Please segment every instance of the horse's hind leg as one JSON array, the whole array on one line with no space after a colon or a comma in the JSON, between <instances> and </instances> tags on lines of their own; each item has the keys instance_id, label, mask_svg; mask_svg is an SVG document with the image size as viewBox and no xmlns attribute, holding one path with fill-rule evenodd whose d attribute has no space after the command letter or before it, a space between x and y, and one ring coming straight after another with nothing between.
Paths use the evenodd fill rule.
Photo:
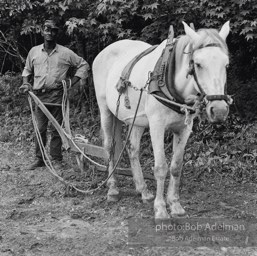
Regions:
<instances>
[{"instance_id":1,"label":"horse's hind leg","mask_svg":"<svg viewBox=\"0 0 257 256\"><path fill-rule=\"evenodd\" d=\"M145 128L144 127L140 127L134 126L132 129L131 133L127 147L127 151L129 156L133 177L134 183L135 181L136 190L141 193L143 202L150 200L154 198L153 194L149 192L147 188L147 184L145 183L143 175L141 166L139 161L139 157L140 141Z\"/></svg>"},{"instance_id":2,"label":"horse's hind leg","mask_svg":"<svg viewBox=\"0 0 257 256\"><path fill-rule=\"evenodd\" d=\"M192 126L192 125L185 128L179 133L174 133L173 144L173 155L170 168L170 180L167 195L167 202L170 206L171 214L173 216L185 215L185 211L181 205L179 201L180 197L179 196L179 190L180 180L182 168L184 152L185 147L191 132Z\"/></svg>"},{"instance_id":3,"label":"horse's hind leg","mask_svg":"<svg viewBox=\"0 0 257 256\"><path fill-rule=\"evenodd\" d=\"M102 108L100 112L101 114L101 127L103 132L104 140L104 147L108 155L108 159L110 160L108 168L109 176L109 178L107 182L107 185L109 188L107 196L107 200L110 201L117 201L119 197L119 191L117 187L117 181L115 176L113 172L114 162L114 161L113 157L110 157L111 152L112 148L113 128L115 118L113 114L111 113L109 109L105 108L104 109Z\"/></svg>"}]
</instances>

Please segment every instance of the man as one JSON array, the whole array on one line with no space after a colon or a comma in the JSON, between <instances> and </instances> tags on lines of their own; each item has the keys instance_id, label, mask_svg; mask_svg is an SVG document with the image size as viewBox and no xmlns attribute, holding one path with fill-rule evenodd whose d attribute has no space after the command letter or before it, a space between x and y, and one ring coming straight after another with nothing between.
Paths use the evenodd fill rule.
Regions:
<instances>
[{"instance_id":1,"label":"man","mask_svg":"<svg viewBox=\"0 0 257 256\"><path fill-rule=\"evenodd\" d=\"M70 67L76 68L76 72L72 80L71 85L76 84L81 79L85 79L88 75L89 66L87 62L69 49L56 43L58 31L58 26L54 20L46 20L43 27L43 31L44 43L34 47L30 50L26 60L26 63L22 75L23 79L23 83L20 89L27 91L31 89L44 104L60 125L63 119L61 106L63 91L62 80L67 79L67 73ZM57 131L52 127L51 131L50 152L51 157L56 168L60 168L62 159L62 141ZM42 141L46 146L48 119L40 109L39 107L36 107L35 113L39 130L42 137ZM35 162L27 168L31 170L45 165L42 156L37 139L36 140L36 157ZM29 81L33 76L33 86L31 86Z\"/></svg>"}]
</instances>

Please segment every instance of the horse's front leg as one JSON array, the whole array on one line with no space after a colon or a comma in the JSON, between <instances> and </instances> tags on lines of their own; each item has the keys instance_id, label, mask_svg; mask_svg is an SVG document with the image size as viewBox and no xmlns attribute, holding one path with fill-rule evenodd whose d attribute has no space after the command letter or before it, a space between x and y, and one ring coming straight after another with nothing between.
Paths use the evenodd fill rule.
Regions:
<instances>
[{"instance_id":1,"label":"horse's front leg","mask_svg":"<svg viewBox=\"0 0 257 256\"><path fill-rule=\"evenodd\" d=\"M180 180L183 162L184 150L192 129L192 126L193 122L191 122L191 124L187 126L178 133L174 133L173 144L173 155L170 168L170 180L167 195L167 202L170 206L171 214L173 216L180 216L185 214L185 211L181 205L179 201L180 197L179 196L179 190Z\"/></svg>"},{"instance_id":2,"label":"horse's front leg","mask_svg":"<svg viewBox=\"0 0 257 256\"><path fill-rule=\"evenodd\" d=\"M152 143L154 154L155 162L154 171L154 175L157 183L157 187L155 201L154 200L155 219L164 219L169 218L169 215L166 208L166 203L164 199L164 185L166 177L168 171L168 167L165 156L164 147L164 136L165 128L159 121L150 123L150 132Z\"/></svg>"}]
</instances>

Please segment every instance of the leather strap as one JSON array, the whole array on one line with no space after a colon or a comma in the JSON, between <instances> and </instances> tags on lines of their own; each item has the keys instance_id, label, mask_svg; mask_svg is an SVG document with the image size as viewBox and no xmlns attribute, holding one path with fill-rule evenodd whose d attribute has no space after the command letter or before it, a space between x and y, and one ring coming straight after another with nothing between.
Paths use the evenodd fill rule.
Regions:
<instances>
[{"instance_id":1,"label":"leather strap","mask_svg":"<svg viewBox=\"0 0 257 256\"><path fill-rule=\"evenodd\" d=\"M121 76L116 86L116 89L121 93L122 93L128 88L126 87L131 85L131 83L129 80L130 75L132 70L135 65L140 59L153 51L157 46L158 45L155 45L148 48L144 51L137 55L126 65L121 74Z\"/></svg>"},{"instance_id":2,"label":"leather strap","mask_svg":"<svg viewBox=\"0 0 257 256\"><path fill-rule=\"evenodd\" d=\"M181 114L185 114L176 103L182 104L186 104L184 100L177 92L175 88L175 58L176 46L177 38L175 41L173 40L174 34L173 28L171 25L170 28L166 46L156 64L153 72L152 72L148 89L150 94L154 96L157 95L156 99L166 106Z\"/></svg>"}]
</instances>

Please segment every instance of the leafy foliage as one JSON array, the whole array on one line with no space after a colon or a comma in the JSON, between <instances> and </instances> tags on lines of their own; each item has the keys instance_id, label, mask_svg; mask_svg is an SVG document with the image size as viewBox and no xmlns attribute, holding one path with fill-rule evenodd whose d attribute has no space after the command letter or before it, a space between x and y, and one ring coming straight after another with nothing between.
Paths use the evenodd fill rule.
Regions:
<instances>
[{"instance_id":1,"label":"leafy foliage","mask_svg":"<svg viewBox=\"0 0 257 256\"><path fill-rule=\"evenodd\" d=\"M32 141L33 137L33 129L29 114L29 109L26 98L26 95L21 95L18 88L17 84L20 85L21 83L21 77L9 72L6 73L6 74L0 77L0 117L1 121L0 130L0 141L5 142L11 141L21 142L25 142Z\"/></svg>"},{"instance_id":2,"label":"leafy foliage","mask_svg":"<svg viewBox=\"0 0 257 256\"><path fill-rule=\"evenodd\" d=\"M206 173L212 173L219 176L222 179L228 177L237 182L256 182L257 175L255 171L256 159L256 143L257 138L256 136L257 128L255 124L248 124L243 122L234 115L231 115L225 125L208 126L206 123L195 125L195 132L190 140L185 156L186 161L185 168L198 178Z\"/></svg>"},{"instance_id":3,"label":"leafy foliage","mask_svg":"<svg viewBox=\"0 0 257 256\"><path fill-rule=\"evenodd\" d=\"M232 36L229 42L231 47L233 56L237 57L238 62L243 61L252 67L246 75L251 75L257 61L253 54L256 50L257 28L257 5L255 0L231 0L227 1L219 0L178 1L150 0L145 1L139 0L64 0L60 1L54 0L10 0L12 1L0 0L0 29L2 33L0 37L0 50L7 56L2 60L5 66L2 71L10 69L7 65L12 65L11 69L20 70L23 65L28 49L42 41L40 36L41 28L44 19L50 17L54 17L58 19L62 25L61 34L61 40L66 44L71 46L91 62L99 51L107 45L119 39L128 38L141 39L153 44L158 43L166 38L169 25L174 25L176 35L183 33L182 28L181 21L193 22L197 28L204 27L213 27L218 28L227 20L231 20ZM9 54L9 49L5 41L15 43L12 48L17 54L16 56L13 51ZM239 70L243 75L248 69ZM69 36L65 37L65 33Z\"/></svg>"}]
</instances>

